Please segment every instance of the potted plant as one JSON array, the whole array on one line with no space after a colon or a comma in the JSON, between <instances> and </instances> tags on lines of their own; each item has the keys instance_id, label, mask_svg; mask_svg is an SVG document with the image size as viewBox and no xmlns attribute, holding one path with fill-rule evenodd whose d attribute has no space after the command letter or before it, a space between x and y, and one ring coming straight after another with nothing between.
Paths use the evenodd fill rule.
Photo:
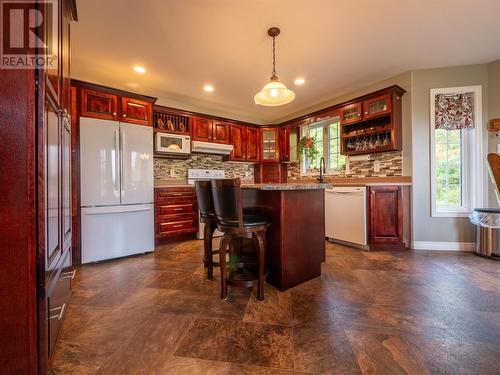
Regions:
<instances>
[{"instance_id":1,"label":"potted plant","mask_svg":"<svg viewBox=\"0 0 500 375\"><path fill-rule=\"evenodd\" d=\"M297 145L297 158L300 162L304 156L307 159L313 164L315 160L319 153L316 146L317 141L316 136L310 137L304 135L299 141Z\"/></svg>"}]
</instances>

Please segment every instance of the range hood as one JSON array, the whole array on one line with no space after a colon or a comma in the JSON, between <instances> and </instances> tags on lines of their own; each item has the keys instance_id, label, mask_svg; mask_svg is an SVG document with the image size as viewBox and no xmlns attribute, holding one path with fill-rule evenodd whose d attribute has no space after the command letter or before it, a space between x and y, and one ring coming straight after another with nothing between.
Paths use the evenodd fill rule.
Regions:
<instances>
[{"instance_id":1,"label":"range hood","mask_svg":"<svg viewBox=\"0 0 500 375\"><path fill-rule=\"evenodd\" d=\"M209 142L193 141L192 144L192 152L195 153L213 154L222 155L229 155L233 150L233 145L221 144L213 143Z\"/></svg>"}]
</instances>

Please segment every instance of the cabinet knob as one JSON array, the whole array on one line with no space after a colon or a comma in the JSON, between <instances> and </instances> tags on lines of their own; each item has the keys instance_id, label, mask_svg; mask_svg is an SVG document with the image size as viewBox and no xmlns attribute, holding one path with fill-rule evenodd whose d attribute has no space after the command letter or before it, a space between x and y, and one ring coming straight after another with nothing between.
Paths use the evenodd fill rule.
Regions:
<instances>
[{"instance_id":1,"label":"cabinet knob","mask_svg":"<svg viewBox=\"0 0 500 375\"><path fill-rule=\"evenodd\" d=\"M365 114L368 114L367 110L366 112L365 110Z\"/></svg>"},{"instance_id":2,"label":"cabinet knob","mask_svg":"<svg viewBox=\"0 0 500 375\"><path fill-rule=\"evenodd\" d=\"M126 114L123 114L123 117L126 117Z\"/></svg>"},{"instance_id":3,"label":"cabinet knob","mask_svg":"<svg viewBox=\"0 0 500 375\"><path fill-rule=\"evenodd\" d=\"M115 116L118 114L115 112L113 112L112 115Z\"/></svg>"}]
</instances>

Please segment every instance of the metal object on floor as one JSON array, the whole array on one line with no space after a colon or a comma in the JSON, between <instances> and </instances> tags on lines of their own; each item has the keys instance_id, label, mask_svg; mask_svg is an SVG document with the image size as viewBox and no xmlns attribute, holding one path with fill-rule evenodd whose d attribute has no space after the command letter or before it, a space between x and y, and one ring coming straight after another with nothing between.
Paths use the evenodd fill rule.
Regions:
<instances>
[{"instance_id":1,"label":"metal object on floor","mask_svg":"<svg viewBox=\"0 0 500 375\"><path fill-rule=\"evenodd\" d=\"M475 209L473 213L470 216L471 222L477 226L477 236L475 253L480 256L487 257L493 259L500 260L500 209Z\"/></svg>"}]
</instances>

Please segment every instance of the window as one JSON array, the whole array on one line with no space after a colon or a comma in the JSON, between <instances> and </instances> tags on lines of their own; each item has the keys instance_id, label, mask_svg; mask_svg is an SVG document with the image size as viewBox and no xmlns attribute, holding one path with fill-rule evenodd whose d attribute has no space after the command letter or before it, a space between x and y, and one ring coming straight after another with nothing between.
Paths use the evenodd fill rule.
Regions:
<instances>
[{"instance_id":1,"label":"window","mask_svg":"<svg viewBox=\"0 0 500 375\"><path fill-rule=\"evenodd\" d=\"M316 148L318 152L318 155L316 159L311 161L306 158L303 158L302 163L302 174L317 174L319 170L321 157L325 157L325 163L327 170L327 174L334 174L341 170L345 164L345 156L340 153L341 149L340 126L339 117L335 117L335 118L323 121L310 125L309 128L302 128L302 136L306 135L306 132L309 131L309 137L316 137Z\"/></svg>"},{"instance_id":2,"label":"window","mask_svg":"<svg viewBox=\"0 0 500 375\"><path fill-rule=\"evenodd\" d=\"M481 86L455 88L432 89L430 97L431 101L431 121L430 125L431 139L431 211L432 217L454 217L467 216L477 204L482 204L482 178L481 121Z\"/></svg>"}]
</instances>

